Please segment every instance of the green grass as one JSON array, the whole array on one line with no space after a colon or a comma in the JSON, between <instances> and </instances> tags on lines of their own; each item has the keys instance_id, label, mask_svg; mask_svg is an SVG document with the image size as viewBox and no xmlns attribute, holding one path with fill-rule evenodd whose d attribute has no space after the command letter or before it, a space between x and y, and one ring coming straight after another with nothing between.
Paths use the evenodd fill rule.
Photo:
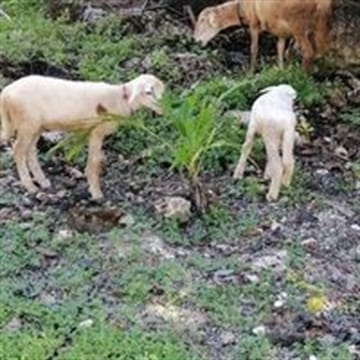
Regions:
<instances>
[{"instance_id":1,"label":"green grass","mask_svg":"<svg viewBox=\"0 0 360 360\"><path fill-rule=\"evenodd\" d=\"M28 221L18 220L24 196L15 185L14 192L0 189L0 221L7 207L17 215L0 225L0 359L9 360L88 360L113 359L122 360L180 360L215 359L220 354L231 360L278 360L282 351L265 336L255 336L251 331L274 316L273 304L280 291L288 293L287 310L291 314L308 312L306 302L310 295L327 295L328 283L309 283L302 275L308 255L298 238L282 240L267 230L268 224L311 201L320 200L307 190L310 174L297 162L294 182L290 188L282 191L278 213L271 211L263 199L268 185L250 171L240 183L233 184L229 179L239 156L246 129L224 114L229 109L248 110L262 88L286 82L291 83L298 92L300 101L306 108L322 105L327 88L295 65L282 70L275 67L266 67L255 76L240 74L233 77L209 75L192 89L182 87L183 75L177 66L173 52L189 51L218 60L216 52L209 54L187 38L168 33L155 38L124 33L125 20L117 16L108 16L94 27L88 27L80 22L71 23L65 15L54 21L48 17L44 0L4 0L0 6L13 18L13 22L0 20L0 55L16 69L39 60L70 72L71 76L83 79L114 82L128 80L137 74L138 68L127 70L121 64L134 58L147 59L152 70L163 77L173 98L165 117L154 117L142 110L105 143L105 151L121 154L134 163L138 175L148 180L189 169L204 179L222 180L216 186L219 199L210 205L205 213L194 215L187 225L155 215L148 204L135 206L124 199L115 204L134 216L134 224L126 227L117 226L110 231L97 235L74 232L69 238L59 237L58 230L66 227L66 211L61 211L55 206L39 205L43 212L33 212ZM258 280L253 283L247 280L245 275L254 274L250 261L243 260L244 252L256 253L273 247L272 240L275 247L287 250L287 272L282 275L274 274L271 270L258 273ZM143 311L150 305L171 306L199 313L207 319L206 329L188 329L165 319L142 319ZM308 339L303 343L294 343L291 349L297 357L307 359L314 353L319 360L350 360L347 343L325 347L316 339ZM148 233L160 236L174 258L166 260L161 254L146 247ZM251 155L252 166L262 170L265 163L264 145L258 140ZM236 334L236 344L223 347L218 341L220 332L229 329ZM235 280L218 284L213 280L217 270L233 271ZM14 167L13 159L6 151L0 154L0 171ZM358 115L356 107L342 116L342 120L356 126ZM70 160L79 165L84 165L85 153L79 145L79 158ZM352 170L355 178L359 179L359 161L353 161ZM15 319L22 323L18 329L8 330L8 324ZM93 324L86 328L78 325L91 318ZM0 75L0 88L11 80ZM211 348L216 354L206 353Z\"/></svg>"}]
</instances>

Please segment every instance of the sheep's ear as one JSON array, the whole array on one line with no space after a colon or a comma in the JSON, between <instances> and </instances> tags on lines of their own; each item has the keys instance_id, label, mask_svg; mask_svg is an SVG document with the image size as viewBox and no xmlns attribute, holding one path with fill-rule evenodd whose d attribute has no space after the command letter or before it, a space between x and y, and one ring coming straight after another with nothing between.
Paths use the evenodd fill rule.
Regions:
<instances>
[{"instance_id":1,"label":"sheep's ear","mask_svg":"<svg viewBox=\"0 0 360 360\"><path fill-rule=\"evenodd\" d=\"M218 22L217 15L213 11L209 13L208 20L211 27L216 28L218 27Z\"/></svg>"}]
</instances>

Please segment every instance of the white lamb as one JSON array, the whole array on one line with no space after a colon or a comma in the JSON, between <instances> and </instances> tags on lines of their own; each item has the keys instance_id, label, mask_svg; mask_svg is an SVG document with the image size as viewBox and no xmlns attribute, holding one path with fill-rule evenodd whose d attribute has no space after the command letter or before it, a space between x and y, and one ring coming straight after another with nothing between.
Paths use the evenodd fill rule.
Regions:
<instances>
[{"instance_id":1,"label":"white lamb","mask_svg":"<svg viewBox=\"0 0 360 360\"><path fill-rule=\"evenodd\" d=\"M27 76L16 81L4 88L0 96L0 115L2 127L1 140L7 142L16 134L16 140L13 147L16 166L22 184L30 192L36 192L37 188L33 183L30 172L40 187L45 189L50 187L50 182L45 176L38 161L36 151L36 145L41 133L45 131L66 131L89 130L89 144L88 159L85 173L87 177L90 192L93 199L99 199L103 196L100 187L99 176L101 164L102 153L101 149L104 138L117 129L117 122L102 119L105 114L112 114L127 117L142 106L148 108L159 114L162 112L158 102L164 92L164 83L153 75L144 74L126 83L119 85L113 85L101 82L94 82L72 81L36 75Z\"/></svg>"},{"instance_id":2,"label":"white lamb","mask_svg":"<svg viewBox=\"0 0 360 360\"><path fill-rule=\"evenodd\" d=\"M295 131L296 121L296 116L293 108L293 104L297 94L295 90L289 85L281 85L265 88L260 92L264 94L258 98L254 103L251 110L250 119L245 141L242 148L242 153L233 176L234 180L242 178L244 173L246 162L252 147L255 135L260 134L264 140L267 156L267 162L264 177L271 180L270 188L266 196L268 201L277 200L282 183L286 187L290 186L294 168L294 158L293 151L296 133ZM282 159L279 153L280 145L282 149Z\"/></svg>"}]
</instances>

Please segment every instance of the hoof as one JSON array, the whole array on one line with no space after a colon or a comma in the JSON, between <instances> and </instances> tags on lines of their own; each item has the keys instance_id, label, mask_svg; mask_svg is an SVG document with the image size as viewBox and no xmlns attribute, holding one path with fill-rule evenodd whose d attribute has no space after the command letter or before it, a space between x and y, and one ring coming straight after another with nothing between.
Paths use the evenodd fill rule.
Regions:
<instances>
[{"instance_id":1,"label":"hoof","mask_svg":"<svg viewBox=\"0 0 360 360\"><path fill-rule=\"evenodd\" d=\"M279 197L271 193L268 193L266 196L266 200L269 202L273 202L277 200L278 198Z\"/></svg>"},{"instance_id":2,"label":"hoof","mask_svg":"<svg viewBox=\"0 0 360 360\"><path fill-rule=\"evenodd\" d=\"M39 182L40 187L43 189L47 189L51 188L51 182L49 180L45 179L44 181Z\"/></svg>"}]
</instances>

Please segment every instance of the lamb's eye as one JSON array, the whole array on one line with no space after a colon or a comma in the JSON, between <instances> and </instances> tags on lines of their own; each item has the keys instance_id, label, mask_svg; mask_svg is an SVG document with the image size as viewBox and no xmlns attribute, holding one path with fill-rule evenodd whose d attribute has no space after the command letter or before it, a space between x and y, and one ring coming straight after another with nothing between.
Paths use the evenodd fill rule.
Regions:
<instances>
[{"instance_id":1,"label":"lamb's eye","mask_svg":"<svg viewBox=\"0 0 360 360\"><path fill-rule=\"evenodd\" d=\"M153 87L150 89L145 90L145 94L149 96L151 96L155 98L155 92Z\"/></svg>"}]
</instances>

